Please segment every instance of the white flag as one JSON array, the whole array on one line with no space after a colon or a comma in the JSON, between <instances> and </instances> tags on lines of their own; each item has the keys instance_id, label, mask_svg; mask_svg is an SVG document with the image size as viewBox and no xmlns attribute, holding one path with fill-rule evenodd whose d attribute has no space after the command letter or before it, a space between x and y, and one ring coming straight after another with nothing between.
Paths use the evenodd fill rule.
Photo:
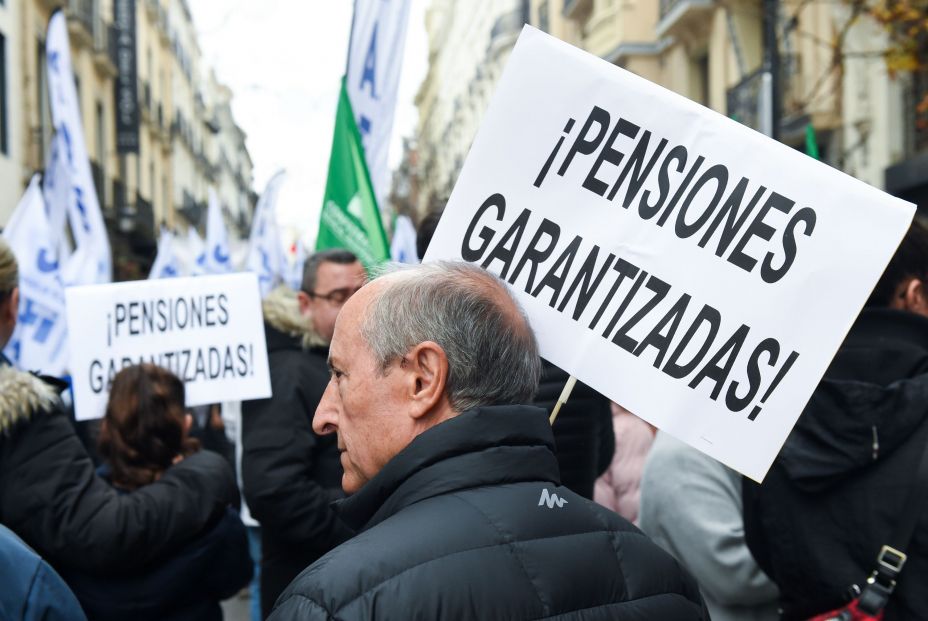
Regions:
<instances>
[{"instance_id":1,"label":"white flag","mask_svg":"<svg viewBox=\"0 0 928 621\"><path fill-rule=\"evenodd\" d=\"M52 138L44 173L42 177L42 187L45 209L54 243L59 250L58 258L60 264L64 264L70 256L71 252L65 231L67 225L68 203L68 196L71 190L70 177L66 156L66 146L61 135L55 134Z\"/></svg>"},{"instance_id":2,"label":"white flag","mask_svg":"<svg viewBox=\"0 0 928 621\"><path fill-rule=\"evenodd\" d=\"M208 206L206 240L206 250L204 268L206 274L220 274L233 272L228 239L228 234L222 214L219 199L212 187L208 189Z\"/></svg>"},{"instance_id":3,"label":"white flag","mask_svg":"<svg viewBox=\"0 0 928 621\"><path fill-rule=\"evenodd\" d=\"M285 282L295 291L300 291L302 284L303 272L303 268L308 255L306 248L301 239L297 239L295 243L295 252L293 261L290 265L287 277Z\"/></svg>"},{"instance_id":4,"label":"white flag","mask_svg":"<svg viewBox=\"0 0 928 621\"><path fill-rule=\"evenodd\" d=\"M69 190L57 192L55 196L65 196L67 201L67 213L78 252L69 259L69 263L76 261L73 267L69 267L61 273L67 284L89 284L110 282L112 278L112 264L109 241L94 184L86 147L72 68L65 15L62 11L56 11L50 20L46 40L47 72L52 118L55 129L58 152L64 163L59 169L65 173L56 175L55 183L66 183ZM57 208L53 207L50 211L55 214Z\"/></svg>"},{"instance_id":5,"label":"white flag","mask_svg":"<svg viewBox=\"0 0 928 621\"><path fill-rule=\"evenodd\" d=\"M56 258L57 251L46 213L38 176L34 176L3 233L17 259L19 271L19 303L17 325L4 353L18 368L50 375L62 375L67 361L67 330L63 287Z\"/></svg>"},{"instance_id":6,"label":"white flag","mask_svg":"<svg viewBox=\"0 0 928 621\"><path fill-rule=\"evenodd\" d=\"M255 272L258 276L260 292L263 298L283 279L287 266L280 240L276 218L276 202L280 187L286 175L281 171L274 175L269 181L256 206L249 242L249 249L246 261L246 269Z\"/></svg>"},{"instance_id":7,"label":"white flag","mask_svg":"<svg viewBox=\"0 0 928 621\"><path fill-rule=\"evenodd\" d=\"M188 226L187 245L192 260L187 271L188 275L195 276L206 274L206 245L194 226Z\"/></svg>"},{"instance_id":8,"label":"white flag","mask_svg":"<svg viewBox=\"0 0 928 621\"><path fill-rule=\"evenodd\" d=\"M409 0L356 0L350 42L346 82L349 97L365 151L365 156L378 205L384 205L390 186L390 177L387 160L403 58L409 9Z\"/></svg>"},{"instance_id":9,"label":"white flag","mask_svg":"<svg viewBox=\"0 0 928 621\"><path fill-rule=\"evenodd\" d=\"M166 228L162 227L158 245L158 252L149 274L149 279L172 278L180 275L180 268L179 263L174 251L174 236L172 232Z\"/></svg>"},{"instance_id":10,"label":"white flag","mask_svg":"<svg viewBox=\"0 0 928 621\"><path fill-rule=\"evenodd\" d=\"M391 242L391 257L393 261L401 263L418 263L419 261L416 244L417 240L416 235L416 231L411 219L405 215L398 215L395 221L393 235Z\"/></svg>"}]
</instances>

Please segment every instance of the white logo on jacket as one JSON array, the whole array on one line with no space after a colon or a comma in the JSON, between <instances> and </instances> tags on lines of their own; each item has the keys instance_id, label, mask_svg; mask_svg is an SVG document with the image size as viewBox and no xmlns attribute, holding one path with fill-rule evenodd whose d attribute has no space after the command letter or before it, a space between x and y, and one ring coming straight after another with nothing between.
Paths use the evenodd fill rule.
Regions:
<instances>
[{"instance_id":1,"label":"white logo on jacket","mask_svg":"<svg viewBox=\"0 0 928 621\"><path fill-rule=\"evenodd\" d=\"M544 488L539 499L538 506L546 504L549 509L555 508L555 504L559 509L569 502L566 499L558 497L556 493L551 493L545 488Z\"/></svg>"}]
</instances>

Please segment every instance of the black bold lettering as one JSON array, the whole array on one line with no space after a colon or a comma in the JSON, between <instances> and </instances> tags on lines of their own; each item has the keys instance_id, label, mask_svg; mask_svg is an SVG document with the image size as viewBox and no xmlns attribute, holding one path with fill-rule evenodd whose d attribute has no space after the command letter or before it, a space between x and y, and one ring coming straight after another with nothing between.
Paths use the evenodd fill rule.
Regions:
<instances>
[{"instance_id":1,"label":"black bold lettering","mask_svg":"<svg viewBox=\"0 0 928 621\"><path fill-rule=\"evenodd\" d=\"M676 379L681 379L692 372L697 367L708 352L719 330L721 322L721 315L718 310L705 304L696 317L688 330L669 358L667 363L662 370L667 375ZM682 365L678 362L685 350L703 323L708 325L708 334L697 352L690 361Z\"/></svg>"},{"instance_id":2,"label":"black bold lettering","mask_svg":"<svg viewBox=\"0 0 928 621\"><path fill-rule=\"evenodd\" d=\"M590 324L590 329L594 329L605 310L611 302L623 280L627 277L634 278L639 271L638 267L625 260L620 258L616 262L612 269L619 273L613 285ZM616 318L607 329L604 336L608 336L614 326ZM621 310L624 310L624 306Z\"/></svg>"},{"instance_id":3,"label":"black bold lettering","mask_svg":"<svg viewBox=\"0 0 928 621\"><path fill-rule=\"evenodd\" d=\"M675 224L675 233L680 239L685 239L695 234L712 216L725 191L728 180L728 169L723 165L716 165L709 168L700 178L693 187L680 207ZM703 212L691 225L686 223L686 215L694 200L704 186L713 179L716 183L716 191Z\"/></svg>"},{"instance_id":4,"label":"black bold lettering","mask_svg":"<svg viewBox=\"0 0 928 621\"><path fill-rule=\"evenodd\" d=\"M746 177L743 177L729 195L715 219L706 231L698 244L700 248L705 247L723 220L727 217L715 254L720 257L724 254L738 232L744 224L758 201L766 190L764 186L759 187L746 207L739 215L742 200L749 181Z\"/></svg>"},{"instance_id":5,"label":"black bold lettering","mask_svg":"<svg viewBox=\"0 0 928 621\"><path fill-rule=\"evenodd\" d=\"M627 335L628 331L632 329L662 301L670 291L671 285L652 275L644 286L655 294L650 300L617 331L612 340L616 344L634 355L635 348L639 343Z\"/></svg>"},{"instance_id":6,"label":"black bold lettering","mask_svg":"<svg viewBox=\"0 0 928 621\"><path fill-rule=\"evenodd\" d=\"M499 275L501 279L506 279L529 219L531 213L528 209L524 209L484 261L482 266L486 270L493 260L499 260L503 263L503 267ZM509 247L505 244L512 242Z\"/></svg>"},{"instance_id":7,"label":"black bold lettering","mask_svg":"<svg viewBox=\"0 0 928 621\"><path fill-rule=\"evenodd\" d=\"M602 141L610 124L610 116L607 111L597 106L594 106L579 133L578 136L569 150L566 157L558 171L558 175L563 176L566 172L574 157L578 152L582 154L587 155L594 153L596 149ZM591 139L588 136L590 130L595 122L598 126L596 132L596 136Z\"/></svg>"},{"instance_id":8,"label":"black bold lettering","mask_svg":"<svg viewBox=\"0 0 928 621\"><path fill-rule=\"evenodd\" d=\"M772 338L768 338L761 341L752 353L748 361L747 370L748 385L746 394L739 397L737 393L739 382L732 381L727 392L725 401L728 409L734 412L738 412L746 408L753 400L759 390L762 376L760 370L760 356L767 353L768 365L772 367L776 365L780 350L780 346L777 340Z\"/></svg>"},{"instance_id":9,"label":"black bold lettering","mask_svg":"<svg viewBox=\"0 0 928 621\"><path fill-rule=\"evenodd\" d=\"M747 272L751 272L758 261L745 253L744 249L753 237L758 237L766 241L770 240L775 232L774 228L763 221L768 212L773 208L784 213L788 214L794 205L794 201L773 191L727 259L729 262L741 268Z\"/></svg>"},{"instance_id":10,"label":"black bold lettering","mask_svg":"<svg viewBox=\"0 0 928 621\"><path fill-rule=\"evenodd\" d=\"M687 150L683 145L672 148L662 163L658 172L658 185L659 191L656 203L653 205L648 205L648 199L650 195L650 190L646 190L642 195L638 210L641 218L647 220L655 216L661 209L669 191L670 184L669 173L669 169L673 161L677 161L676 172L682 172L685 167L688 154Z\"/></svg>"},{"instance_id":11,"label":"black bold lettering","mask_svg":"<svg viewBox=\"0 0 928 621\"><path fill-rule=\"evenodd\" d=\"M640 129L640 127L620 117L582 185L586 189L603 196L608 188L608 184L596 178L596 174L601 166L605 161L618 167L625 154L613 148L614 143L620 134L634 139Z\"/></svg>"},{"instance_id":12,"label":"black bold lettering","mask_svg":"<svg viewBox=\"0 0 928 621\"><path fill-rule=\"evenodd\" d=\"M599 247L594 245L592 249L571 284L558 309L562 313L578 287L581 287L572 317L575 321L579 319L598 287L608 269L612 264L615 258L615 254L609 254L592 283L590 282L592 277L599 251Z\"/></svg>"},{"instance_id":13,"label":"black bold lettering","mask_svg":"<svg viewBox=\"0 0 928 621\"><path fill-rule=\"evenodd\" d=\"M560 228L556 223L545 218L541 223L510 278L509 283L514 285L526 263L531 264L525 289L529 294L533 286L538 264L546 260L552 253L559 238ZM539 248L543 236L547 236L547 243L543 249Z\"/></svg>"},{"instance_id":14,"label":"black bold lettering","mask_svg":"<svg viewBox=\"0 0 928 621\"><path fill-rule=\"evenodd\" d=\"M570 243L557 259L534 291L530 292L532 296L537 298L543 288L548 287L552 289L552 296L548 306L554 308L567 279L567 277L582 240L581 236L576 236Z\"/></svg>"},{"instance_id":15,"label":"black bold lettering","mask_svg":"<svg viewBox=\"0 0 928 621\"><path fill-rule=\"evenodd\" d=\"M689 384L690 388L696 389L703 380L707 378L715 382L710 394L711 400L716 400L726 382L737 357L749 332L749 326L742 324L698 373Z\"/></svg>"},{"instance_id":16,"label":"black bold lettering","mask_svg":"<svg viewBox=\"0 0 928 621\"><path fill-rule=\"evenodd\" d=\"M657 349L657 355L653 364L654 368L659 368L670 346L691 298L690 294L683 294L680 298L640 343L634 353L637 358L650 346ZM669 324L666 334L662 333Z\"/></svg>"},{"instance_id":17,"label":"black bold lettering","mask_svg":"<svg viewBox=\"0 0 928 621\"><path fill-rule=\"evenodd\" d=\"M478 248L471 247L470 241L478 222L484 214L492 207L496 207L496 221L501 221L505 214L505 199L502 194L496 193L487 198L477 210L466 231L462 242L461 255L464 260L470 262L478 262L490 244L495 234L495 230L485 226L481 230L479 237L484 241Z\"/></svg>"},{"instance_id":18,"label":"black bold lettering","mask_svg":"<svg viewBox=\"0 0 928 621\"><path fill-rule=\"evenodd\" d=\"M622 202L622 206L627 209L635 198L668 143L667 139L662 138L644 169L642 169L651 134L650 130L646 130L630 156L618 178L607 196L608 200L613 200L620 187L627 176L631 173L629 185Z\"/></svg>"},{"instance_id":19,"label":"black bold lettering","mask_svg":"<svg viewBox=\"0 0 928 621\"><path fill-rule=\"evenodd\" d=\"M783 234L784 261L780 268L772 268L773 252L768 252L761 267L761 276L764 281L770 283L775 283L784 277L795 260L797 249L795 234L795 229L799 223L803 223L803 234L810 237L816 224L816 212L808 206L796 212L785 227Z\"/></svg>"}]
</instances>

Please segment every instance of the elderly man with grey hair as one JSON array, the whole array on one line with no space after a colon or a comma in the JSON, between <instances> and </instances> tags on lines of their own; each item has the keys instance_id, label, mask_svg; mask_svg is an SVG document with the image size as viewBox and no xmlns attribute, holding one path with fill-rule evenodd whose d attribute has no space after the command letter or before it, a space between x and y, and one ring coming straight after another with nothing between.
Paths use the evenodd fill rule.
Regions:
<instances>
[{"instance_id":1,"label":"elderly man with grey hair","mask_svg":"<svg viewBox=\"0 0 928 621\"><path fill-rule=\"evenodd\" d=\"M528 321L504 285L490 274L467 264L435 263L390 272L372 281L348 301L337 318L329 356L331 378L312 424L318 434L336 434L344 472L342 486L350 496L338 504L340 516L360 533L304 570L281 596L270 619L572 619L709 619L694 580L673 560L624 519L560 486L551 430L544 409L521 405L532 398L541 371L537 345Z\"/></svg>"}]
</instances>

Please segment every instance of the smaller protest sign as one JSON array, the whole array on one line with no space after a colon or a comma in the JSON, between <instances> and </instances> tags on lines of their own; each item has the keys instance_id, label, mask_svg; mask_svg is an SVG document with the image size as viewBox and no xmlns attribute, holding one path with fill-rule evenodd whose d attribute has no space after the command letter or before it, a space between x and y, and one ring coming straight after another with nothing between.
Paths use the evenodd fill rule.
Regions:
<instances>
[{"instance_id":1,"label":"smaller protest sign","mask_svg":"<svg viewBox=\"0 0 928 621\"><path fill-rule=\"evenodd\" d=\"M65 293L74 399L77 420L84 420L102 417L113 377L124 367L142 363L152 363L170 370L186 384L186 406L270 397L271 391L260 298L256 276L252 272L204 277L151 280L68 288Z\"/></svg>"}]
</instances>

